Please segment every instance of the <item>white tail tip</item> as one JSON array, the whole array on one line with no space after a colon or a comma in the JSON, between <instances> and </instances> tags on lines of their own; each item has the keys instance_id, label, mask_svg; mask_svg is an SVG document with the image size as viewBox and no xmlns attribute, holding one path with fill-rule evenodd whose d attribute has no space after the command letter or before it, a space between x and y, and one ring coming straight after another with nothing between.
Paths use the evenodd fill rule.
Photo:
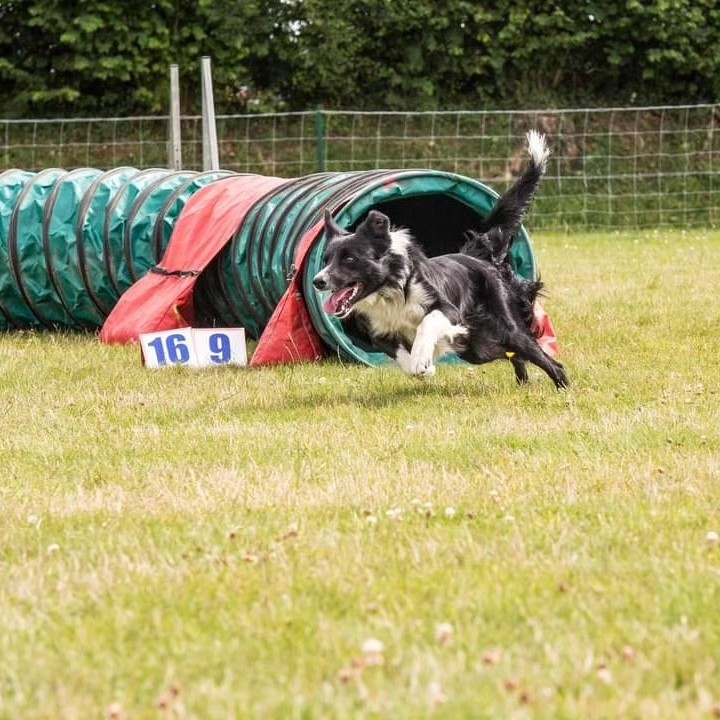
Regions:
<instances>
[{"instance_id":1,"label":"white tail tip","mask_svg":"<svg viewBox=\"0 0 720 720\"><path fill-rule=\"evenodd\" d=\"M531 130L527 132L528 152L536 165L540 166L544 171L550 152L546 140L546 136L535 130Z\"/></svg>"}]
</instances>

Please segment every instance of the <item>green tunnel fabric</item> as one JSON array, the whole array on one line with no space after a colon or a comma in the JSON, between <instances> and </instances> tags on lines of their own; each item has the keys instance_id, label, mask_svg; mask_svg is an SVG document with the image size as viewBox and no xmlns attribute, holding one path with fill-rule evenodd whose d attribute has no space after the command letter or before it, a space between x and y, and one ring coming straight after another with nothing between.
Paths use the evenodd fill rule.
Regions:
<instances>
[{"instance_id":1,"label":"green tunnel fabric","mask_svg":"<svg viewBox=\"0 0 720 720\"><path fill-rule=\"evenodd\" d=\"M22 322L15 318L20 309L26 309L27 305L14 279L14 275L10 269L9 249L8 244L12 217L17 201L29 180L34 177L34 173L15 169L11 169L0 174L0 330L23 326Z\"/></svg>"},{"instance_id":2,"label":"green tunnel fabric","mask_svg":"<svg viewBox=\"0 0 720 720\"><path fill-rule=\"evenodd\" d=\"M63 285L70 308L74 309L76 321L83 327L91 328L100 327L118 299L117 292L111 281L107 268L105 257L107 251L104 237L106 212L113 204L114 198L141 173L138 169L130 167L120 167L111 170L98 177L85 195L79 216L76 240L77 266L75 270Z\"/></svg>"},{"instance_id":3,"label":"green tunnel fabric","mask_svg":"<svg viewBox=\"0 0 720 720\"><path fill-rule=\"evenodd\" d=\"M74 290L79 291L84 286L78 276L77 243L77 229L84 196L102 174L98 169L83 168L69 172L57 181L44 210L45 215L43 245L45 267L54 292L48 295L48 300L41 309L42 319L46 325L67 327L74 326L77 320L74 314L75 308L70 300Z\"/></svg>"},{"instance_id":4,"label":"green tunnel fabric","mask_svg":"<svg viewBox=\"0 0 720 720\"><path fill-rule=\"evenodd\" d=\"M142 198L144 191L167 179L171 172L165 169L152 168L141 171L133 178L133 182L123 186L113 199L106 212L103 237L104 243L104 255L108 276L115 291L115 302L133 283L133 278L129 268L125 251L125 236L134 204L137 200Z\"/></svg>"},{"instance_id":5,"label":"green tunnel fabric","mask_svg":"<svg viewBox=\"0 0 720 720\"><path fill-rule=\"evenodd\" d=\"M90 168L78 168L70 171L54 168L35 173L14 169L0 174L0 330L19 328L40 328L97 329L101 326L123 292L160 259L167 245L174 225L190 197L201 188L232 173L225 171L203 173L121 167L106 171Z\"/></svg>"},{"instance_id":6,"label":"green tunnel fabric","mask_svg":"<svg viewBox=\"0 0 720 720\"><path fill-rule=\"evenodd\" d=\"M66 316L45 264L44 235L47 229L46 203L51 199L57 184L68 172L61 169L47 169L30 178L19 195L12 213L8 241L9 271L24 303L15 303L12 309L14 319L18 325L53 327L51 318L58 317L65 321Z\"/></svg>"}]
</instances>

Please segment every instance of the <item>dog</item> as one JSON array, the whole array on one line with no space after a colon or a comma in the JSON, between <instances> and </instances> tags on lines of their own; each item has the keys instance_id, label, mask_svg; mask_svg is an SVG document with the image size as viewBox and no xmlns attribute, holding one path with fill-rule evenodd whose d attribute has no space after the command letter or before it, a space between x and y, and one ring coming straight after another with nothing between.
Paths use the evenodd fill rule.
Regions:
<instances>
[{"instance_id":1,"label":"dog","mask_svg":"<svg viewBox=\"0 0 720 720\"><path fill-rule=\"evenodd\" d=\"M450 351L469 363L478 364L510 358L518 384L528 382L527 361L541 368L560 390L570 386L564 367L540 349L533 331L533 307L544 284L519 277L512 269L508 254L513 239L538 190L550 152L544 136L533 130L527 133L528 162L521 176L496 202L490 214L466 234L460 252L428 258L406 229L391 228L389 217L373 208L353 233L346 232L336 224L328 208L324 212L324 224L327 241L322 268L312 280L317 291L332 291L323 304L324 311L347 323L374 348L391 356L405 373L425 378L435 374L437 360Z\"/></svg>"}]
</instances>

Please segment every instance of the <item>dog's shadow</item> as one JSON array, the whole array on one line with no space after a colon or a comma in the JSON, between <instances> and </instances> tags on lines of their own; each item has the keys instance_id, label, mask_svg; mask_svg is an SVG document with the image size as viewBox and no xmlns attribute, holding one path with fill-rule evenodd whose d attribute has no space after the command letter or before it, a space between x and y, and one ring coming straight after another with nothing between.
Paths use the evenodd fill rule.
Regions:
<instances>
[{"instance_id":1,"label":"dog's shadow","mask_svg":"<svg viewBox=\"0 0 720 720\"><path fill-rule=\"evenodd\" d=\"M233 407L268 413L281 413L294 410L343 409L355 408L377 410L415 402L426 406L429 401L455 400L471 397L477 399L510 391L510 385L500 381L499 387L495 380L494 373L488 373L483 369L447 365L438 368L438 376L425 380L408 377L395 368L368 368L347 367L347 373L337 376L336 369L342 365L341 361L329 361L334 378L326 377L322 372L322 365L318 366L318 380L309 382L307 377L298 378L291 372L287 374L282 390L260 395L241 392L227 399ZM513 385L514 392L523 390Z\"/></svg>"}]
</instances>

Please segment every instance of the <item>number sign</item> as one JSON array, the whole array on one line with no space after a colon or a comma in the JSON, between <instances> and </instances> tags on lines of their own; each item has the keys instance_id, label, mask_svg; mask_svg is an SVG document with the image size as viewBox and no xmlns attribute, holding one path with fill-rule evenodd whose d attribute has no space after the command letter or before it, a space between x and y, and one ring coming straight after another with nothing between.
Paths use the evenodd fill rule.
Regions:
<instances>
[{"instance_id":1,"label":"number sign","mask_svg":"<svg viewBox=\"0 0 720 720\"><path fill-rule=\"evenodd\" d=\"M187 328L143 334L139 336L144 366L154 368L181 365L200 368L231 364L247 366L247 358L244 328Z\"/></svg>"}]
</instances>

